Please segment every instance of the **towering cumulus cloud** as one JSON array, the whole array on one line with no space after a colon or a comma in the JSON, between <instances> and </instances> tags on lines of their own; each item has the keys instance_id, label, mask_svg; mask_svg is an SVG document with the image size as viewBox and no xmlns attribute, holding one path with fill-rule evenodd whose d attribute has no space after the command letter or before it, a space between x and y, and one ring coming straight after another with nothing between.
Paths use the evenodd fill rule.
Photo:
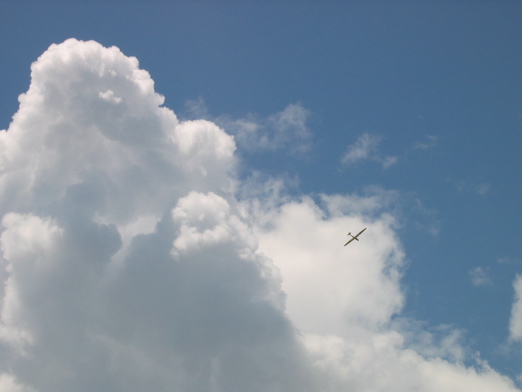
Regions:
<instances>
[{"instance_id":1,"label":"towering cumulus cloud","mask_svg":"<svg viewBox=\"0 0 522 392\"><path fill-rule=\"evenodd\" d=\"M0 392L163 391L267 392L370 391L516 391L513 383L484 364L463 366L467 358L453 330L442 337L393 324L392 316L399 313L404 301L399 283L405 257L394 233L395 217L386 211L391 195L377 191L368 197L325 195L317 202L306 196L290 198L264 191L270 183L242 182L236 177L235 140L216 124L203 120L179 122L174 113L165 107L148 73L138 68L138 61L117 49L72 39L49 48L32 66L30 89L20 97L20 107L8 129L0 132L1 296L0 331ZM350 260L338 251L345 228L367 226L367 242L351 249Z\"/></svg>"}]
</instances>

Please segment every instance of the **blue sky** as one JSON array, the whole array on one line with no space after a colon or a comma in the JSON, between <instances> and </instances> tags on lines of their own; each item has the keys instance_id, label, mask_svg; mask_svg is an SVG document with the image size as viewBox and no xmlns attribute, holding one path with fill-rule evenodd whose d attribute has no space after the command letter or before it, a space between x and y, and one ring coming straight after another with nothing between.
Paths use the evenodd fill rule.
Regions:
<instances>
[{"instance_id":1,"label":"blue sky","mask_svg":"<svg viewBox=\"0 0 522 392\"><path fill-rule=\"evenodd\" d=\"M522 5L515 1L395 2L228 1L224 2L90 2L34 1L0 1L0 129L8 129L19 105L18 96L28 90L31 79L30 67L49 46L73 38L84 41L93 40L106 47L115 46L127 56L137 57L140 68L149 72L157 92L165 97L164 106L174 111L180 120L206 118L236 136L239 182L259 172L261 176L285 179L289 198L309 197L320 205L321 195L358 195L363 198L378 194L390 201L382 208L395 216L394 232L405 253L400 286L404 294L404 306L391 318L416 320L430 331L448 327L462 332L463 346L480 355L491 367L522 385L521 339L509 329L515 302L514 282L522 269L522 248L519 236L522 231L522 88L522 51ZM269 141L264 145L258 137L240 139L247 120ZM295 125L277 130L282 113L295 115Z\"/></svg>"}]
</instances>

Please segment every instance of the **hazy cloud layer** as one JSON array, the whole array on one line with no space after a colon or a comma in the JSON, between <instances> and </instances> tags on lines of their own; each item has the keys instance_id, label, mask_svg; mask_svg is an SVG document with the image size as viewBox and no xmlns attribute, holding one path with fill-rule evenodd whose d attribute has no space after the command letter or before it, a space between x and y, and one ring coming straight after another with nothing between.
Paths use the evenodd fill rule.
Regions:
<instances>
[{"instance_id":1,"label":"hazy cloud layer","mask_svg":"<svg viewBox=\"0 0 522 392\"><path fill-rule=\"evenodd\" d=\"M319 198L289 196L276 180L240 182L236 176L235 139L214 123L202 120L180 122L172 111L164 107L148 73L139 69L137 59L125 56L116 48L105 48L94 42L71 40L50 47L32 66L30 89L20 97L20 107L7 131L0 132L0 190L2 278L0 325L0 392L141 391L384 391L517 391L512 382L478 360L474 363L452 329L437 334L394 321L405 301L400 282L406 259L395 232L397 223L390 209L390 194L381 191L370 195L325 195ZM287 133L310 143L303 124L307 114L296 104L266 120L285 132L270 135L265 143L280 146L287 144ZM346 230L367 227L363 241L343 249Z\"/></svg>"}]
</instances>

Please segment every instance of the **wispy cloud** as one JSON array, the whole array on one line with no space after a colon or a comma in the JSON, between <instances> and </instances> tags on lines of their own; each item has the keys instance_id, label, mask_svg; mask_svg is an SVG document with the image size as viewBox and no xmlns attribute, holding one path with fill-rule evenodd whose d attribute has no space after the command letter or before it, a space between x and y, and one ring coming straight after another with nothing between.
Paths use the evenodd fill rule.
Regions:
<instances>
[{"instance_id":1,"label":"wispy cloud","mask_svg":"<svg viewBox=\"0 0 522 392\"><path fill-rule=\"evenodd\" d=\"M469 271L469 276L473 285L473 286L480 287L491 285L492 283L488 270L482 267L478 266Z\"/></svg>"},{"instance_id":2,"label":"wispy cloud","mask_svg":"<svg viewBox=\"0 0 522 392\"><path fill-rule=\"evenodd\" d=\"M522 275L517 275L517 276L513 283L514 293L515 293L512 307L509 327L510 339L514 341L522 342Z\"/></svg>"},{"instance_id":3,"label":"wispy cloud","mask_svg":"<svg viewBox=\"0 0 522 392\"><path fill-rule=\"evenodd\" d=\"M474 194L480 196L486 196L491 192L492 188L491 184L484 182L482 182L478 179L472 180L474 179L464 179L466 180L460 179L459 180L453 179L447 179L454 187L457 192L467 194Z\"/></svg>"},{"instance_id":4,"label":"wispy cloud","mask_svg":"<svg viewBox=\"0 0 522 392\"><path fill-rule=\"evenodd\" d=\"M249 153L272 152L286 152L296 155L307 153L312 147L312 135L307 123L311 113L299 103L290 104L281 111L264 118L253 113L237 119L227 115L211 116L202 97L195 100L190 100L185 103L185 112L191 118L203 118L213 121L221 127L234 135L236 144L241 151Z\"/></svg>"},{"instance_id":5,"label":"wispy cloud","mask_svg":"<svg viewBox=\"0 0 522 392\"><path fill-rule=\"evenodd\" d=\"M428 208L419 198L414 198L413 203L412 216L416 217L413 223L419 229L423 231L427 231L432 237L437 238L439 237L442 225L439 218L436 210L432 208Z\"/></svg>"},{"instance_id":6,"label":"wispy cloud","mask_svg":"<svg viewBox=\"0 0 522 392\"><path fill-rule=\"evenodd\" d=\"M368 133L362 133L355 142L347 147L345 152L341 159L342 166L349 166L365 160L379 162L385 170L395 165L400 161L404 161L414 150L426 150L436 147L438 140L437 136L427 135L426 140L415 143L414 146L399 154L393 155L383 155L380 150L381 146L383 140L381 136L375 135Z\"/></svg>"},{"instance_id":7,"label":"wispy cloud","mask_svg":"<svg viewBox=\"0 0 522 392\"><path fill-rule=\"evenodd\" d=\"M380 162L383 168L387 169L397 163L398 158L395 156L382 156L379 149L382 138L380 136L364 133L359 136L355 143L348 146L341 159L341 163L345 166L349 166L357 163L361 161L368 160Z\"/></svg>"},{"instance_id":8,"label":"wispy cloud","mask_svg":"<svg viewBox=\"0 0 522 392\"><path fill-rule=\"evenodd\" d=\"M413 150L424 150L432 148L436 146L438 142L438 137L433 135L426 135L426 140L417 142L413 147Z\"/></svg>"},{"instance_id":9,"label":"wispy cloud","mask_svg":"<svg viewBox=\"0 0 522 392\"><path fill-rule=\"evenodd\" d=\"M497 258L497 262L503 264L521 264L522 262L520 259L508 256L503 256L505 257L501 257Z\"/></svg>"},{"instance_id":10,"label":"wispy cloud","mask_svg":"<svg viewBox=\"0 0 522 392\"><path fill-rule=\"evenodd\" d=\"M367 159L376 156L376 155L381 138L367 133L363 133L357 140L354 144L348 146L341 160L342 163L348 165L353 164L359 161Z\"/></svg>"},{"instance_id":11,"label":"wispy cloud","mask_svg":"<svg viewBox=\"0 0 522 392\"><path fill-rule=\"evenodd\" d=\"M225 128L234 134L238 147L250 152L273 151L278 151L285 150L295 154L302 154L308 152L311 148L312 134L307 125L307 122L310 114L308 110L298 103L288 105L284 110L263 119L253 115L242 119L228 119L224 117L220 117L216 121Z\"/></svg>"},{"instance_id":12,"label":"wispy cloud","mask_svg":"<svg viewBox=\"0 0 522 392\"><path fill-rule=\"evenodd\" d=\"M485 195L490 192L491 188L491 185L486 183L482 183L478 185L476 189L478 194L481 195Z\"/></svg>"}]
</instances>

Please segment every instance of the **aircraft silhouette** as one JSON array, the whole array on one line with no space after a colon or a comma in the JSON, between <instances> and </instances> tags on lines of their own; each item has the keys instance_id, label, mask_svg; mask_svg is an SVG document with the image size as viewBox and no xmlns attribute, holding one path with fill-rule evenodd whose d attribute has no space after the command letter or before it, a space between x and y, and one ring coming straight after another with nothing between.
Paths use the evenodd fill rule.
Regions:
<instances>
[{"instance_id":1,"label":"aircraft silhouette","mask_svg":"<svg viewBox=\"0 0 522 392\"><path fill-rule=\"evenodd\" d=\"M344 246L348 245L350 243L355 240L359 241L358 237L367 229L365 228L356 235L355 236L351 234L351 232L347 234L352 237L345 245L344 243Z\"/></svg>"}]
</instances>

